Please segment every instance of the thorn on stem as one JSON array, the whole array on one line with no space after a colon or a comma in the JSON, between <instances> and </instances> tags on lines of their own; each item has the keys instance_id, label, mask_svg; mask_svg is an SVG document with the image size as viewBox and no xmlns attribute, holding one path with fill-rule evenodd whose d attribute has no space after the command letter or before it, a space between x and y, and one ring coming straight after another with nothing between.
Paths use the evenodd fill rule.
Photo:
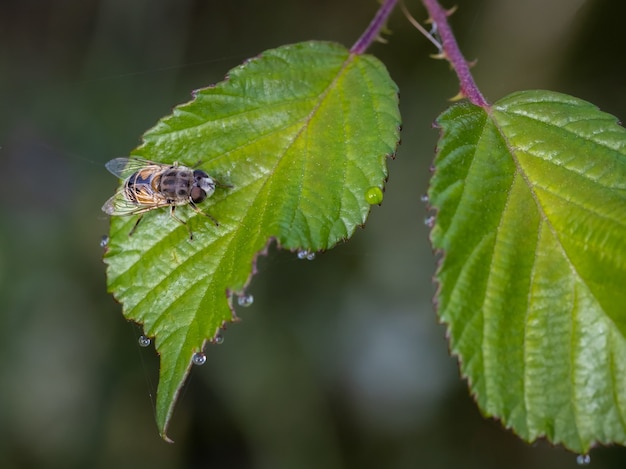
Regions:
<instances>
[{"instance_id":1,"label":"thorn on stem","mask_svg":"<svg viewBox=\"0 0 626 469\"><path fill-rule=\"evenodd\" d=\"M384 44L388 44L388 40L381 35L380 34L376 36L375 41Z\"/></svg>"},{"instance_id":2,"label":"thorn on stem","mask_svg":"<svg viewBox=\"0 0 626 469\"><path fill-rule=\"evenodd\" d=\"M449 17L453 15L457 10L458 9L458 5L456 5L451 8L447 10L446 11L446 16Z\"/></svg>"},{"instance_id":3,"label":"thorn on stem","mask_svg":"<svg viewBox=\"0 0 626 469\"><path fill-rule=\"evenodd\" d=\"M437 60L446 60L449 58L443 50L442 51L436 54L430 54L430 57Z\"/></svg>"},{"instance_id":4,"label":"thorn on stem","mask_svg":"<svg viewBox=\"0 0 626 469\"><path fill-rule=\"evenodd\" d=\"M466 95L461 91L459 91L456 95L450 98L449 99L450 102L457 102L466 98Z\"/></svg>"}]
</instances>

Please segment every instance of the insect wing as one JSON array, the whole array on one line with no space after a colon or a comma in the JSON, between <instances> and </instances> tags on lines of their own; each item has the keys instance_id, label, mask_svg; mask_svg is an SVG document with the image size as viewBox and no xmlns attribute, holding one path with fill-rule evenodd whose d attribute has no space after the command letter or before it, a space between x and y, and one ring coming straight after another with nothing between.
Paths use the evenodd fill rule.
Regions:
<instances>
[{"instance_id":1,"label":"insect wing","mask_svg":"<svg viewBox=\"0 0 626 469\"><path fill-rule=\"evenodd\" d=\"M106 201L102 207L102 211L109 215L118 216L126 216L135 215L171 205L164 199L154 199L148 203L137 204L127 199L124 192L124 189L120 189L119 191Z\"/></svg>"},{"instance_id":2,"label":"insect wing","mask_svg":"<svg viewBox=\"0 0 626 469\"><path fill-rule=\"evenodd\" d=\"M125 179L135 173L141 170L151 166L157 171L170 166L163 164L137 158L120 157L111 160L106 163L105 166L109 172L121 179Z\"/></svg>"},{"instance_id":3,"label":"insect wing","mask_svg":"<svg viewBox=\"0 0 626 469\"><path fill-rule=\"evenodd\" d=\"M121 216L137 214L140 211L145 209L145 207L136 204L128 200L124 195L123 189L114 194L112 197L108 199L102 207L102 211L109 215Z\"/></svg>"},{"instance_id":4,"label":"insect wing","mask_svg":"<svg viewBox=\"0 0 626 469\"><path fill-rule=\"evenodd\" d=\"M137 204L133 204L126 200L123 195L117 192L104 203L102 207L102 211L108 215L121 215L132 214L132 209L138 208Z\"/></svg>"}]
</instances>

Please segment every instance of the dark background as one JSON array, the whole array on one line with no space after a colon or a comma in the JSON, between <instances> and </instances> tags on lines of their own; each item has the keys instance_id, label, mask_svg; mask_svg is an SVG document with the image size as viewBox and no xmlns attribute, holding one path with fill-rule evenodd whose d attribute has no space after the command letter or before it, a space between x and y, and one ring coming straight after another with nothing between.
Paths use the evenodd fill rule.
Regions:
<instances>
[{"instance_id":1,"label":"dark background","mask_svg":"<svg viewBox=\"0 0 626 469\"><path fill-rule=\"evenodd\" d=\"M430 125L457 92L457 82L446 63L428 58L436 50L395 10L387 45L375 44L370 51L384 61L401 90L402 143L395 160L389 162L390 177L382 207L374 207L365 230L359 230L350 242L307 262L271 248L251 286L256 302L238 314L244 321L227 329L224 344L208 348L206 365L194 368L177 405L169 435L177 442L170 446L159 439L152 411L158 364L153 348L138 347L140 328L123 320L121 309L106 292L100 237L107 232L108 220L99 209L118 183L102 166L108 159L129 154L143 133L174 106L190 99L191 90L220 81L229 69L265 49L309 39L333 40L350 47L378 9L375 1L286 0L225 2L194 0L0 0L0 144L2 216L0 224L0 468L144 467L221 468L555 468L576 467L576 456L542 441L528 446L494 420L482 418L447 351L444 328L438 324L431 302L434 265L423 220L427 215L419 196L425 193L437 135ZM624 67L626 2L566 0L460 0L451 21L468 59L478 59L474 77L491 102L517 89L545 88L577 95L616 115L626 117L626 84ZM602 448L592 451L592 468L624 468L626 449ZM407 3L420 20L426 15L416 0Z\"/></svg>"}]
</instances>

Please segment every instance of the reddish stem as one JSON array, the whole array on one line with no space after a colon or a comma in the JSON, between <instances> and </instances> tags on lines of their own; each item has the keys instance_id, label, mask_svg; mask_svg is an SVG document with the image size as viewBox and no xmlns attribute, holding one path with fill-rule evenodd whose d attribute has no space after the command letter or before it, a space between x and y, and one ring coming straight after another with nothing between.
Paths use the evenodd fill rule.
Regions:
<instances>
[{"instance_id":1,"label":"reddish stem","mask_svg":"<svg viewBox=\"0 0 626 469\"><path fill-rule=\"evenodd\" d=\"M385 24L389 15L397 2L397 0L385 0L382 4L372 21L362 35L351 48L350 52L354 54L363 54L371 44L378 36L382 28Z\"/></svg>"},{"instance_id":2,"label":"reddish stem","mask_svg":"<svg viewBox=\"0 0 626 469\"><path fill-rule=\"evenodd\" d=\"M473 104L485 108L489 107L489 103L485 99L476 84L470 71L469 65L462 54L452 31L447 20L448 12L441 7L437 0L421 0L428 11L431 20L435 25L442 42L443 52L455 71L459 79L460 85L460 92L465 97Z\"/></svg>"}]
</instances>

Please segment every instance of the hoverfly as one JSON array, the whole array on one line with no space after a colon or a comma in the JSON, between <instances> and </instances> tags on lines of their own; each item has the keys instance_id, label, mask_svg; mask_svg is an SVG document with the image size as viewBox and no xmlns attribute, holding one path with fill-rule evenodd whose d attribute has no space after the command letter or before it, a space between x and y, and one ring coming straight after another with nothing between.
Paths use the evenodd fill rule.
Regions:
<instances>
[{"instance_id":1,"label":"hoverfly","mask_svg":"<svg viewBox=\"0 0 626 469\"><path fill-rule=\"evenodd\" d=\"M189 205L194 211L211 219L216 226L220 225L211 215L200 210L196 205L212 195L219 183L203 171L176 164L164 164L136 158L115 158L104 165L108 170L120 179L124 179L124 183L116 193L104 203L102 209L107 215L121 216L140 215L129 234L133 234L142 218L144 213L163 207L170 207L170 215L179 222L186 226L191 240L193 236L192 232L187 223L175 215L175 207L182 205Z\"/></svg>"}]
</instances>

